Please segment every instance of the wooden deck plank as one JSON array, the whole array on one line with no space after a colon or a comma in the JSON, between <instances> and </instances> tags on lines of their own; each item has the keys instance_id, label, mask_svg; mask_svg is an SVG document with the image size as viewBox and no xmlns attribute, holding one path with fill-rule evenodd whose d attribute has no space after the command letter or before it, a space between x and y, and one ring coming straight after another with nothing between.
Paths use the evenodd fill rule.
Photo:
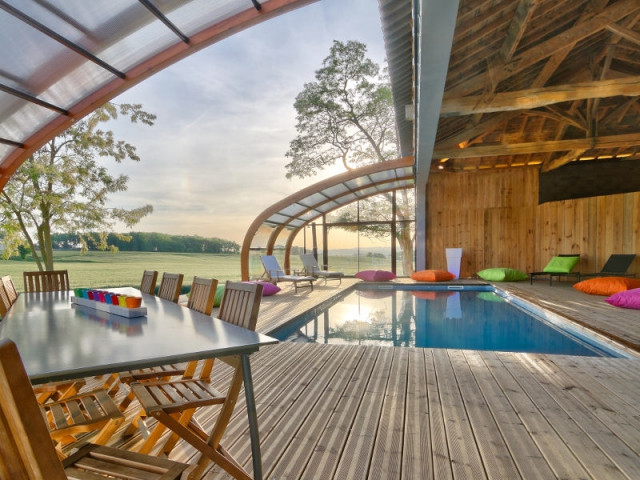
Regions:
<instances>
[{"instance_id":1,"label":"wooden deck plank","mask_svg":"<svg viewBox=\"0 0 640 480\"><path fill-rule=\"evenodd\" d=\"M404 433L402 472L401 478L434 479L431 442L430 415L427 388L427 371L425 363L424 349L408 348L409 354L409 360L407 376L406 409Z\"/></svg>"},{"instance_id":2,"label":"wooden deck plank","mask_svg":"<svg viewBox=\"0 0 640 480\"><path fill-rule=\"evenodd\" d=\"M407 389L407 374L409 350L405 348L392 348L394 355L385 392L380 420L372 456L369 478L387 480L400 479L402 464L402 448L404 431L405 403L405 393Z\"/></svg>"},{"instance_id":3,"label":"wooden deck plank","mask_svg":"<svg viewBox=\"0 0 640 480\"><path fill-rule=\"evenodd\" d=\"M529 434L518 413L509 401L509 391L505 391L493 376L485 362L484 355L480 352L467 350L464 354L478 385L484 396L488 406L499 427L520 474L532 478L541 479L555 477L546 460Z\"/></svg>"},{"instance_id":4,"label":"wooden deck plank","mask_svg":"<svg viewBox=\"0 0 640 480\"><path fill-rule=\"evenodd\" d=\"M393 349L377 347L380 351L368 382L365 387L352 429L351 433L344 446L343 454L335 474L333 478L355 480L368 478L371 454L378 429L385 391L393 359Z\"/></svg>"},{"instance_id":5,"label":"wooden deck plank","mask_svg":"<svg viewBox=\"0 0 640 480\"><path fill-rule=\"evenodd\" d=\"M445 417L440 396L440 386L433 354L433 350L424 350L427 382L428 403L429 407L430 419L429 429L432 440L432 455L431 460L433 464L433 479L439 479L448 480L453 478L452 462L450 457L447 439L447 433L445 425Z\"/></svg>"},{"instance_id":6,"label":"wooden deck plank","mask_svg":"<svg viewBox=\"0 0 640 480\"><path fill-rule=\"evenodd\" d=\"M503 364L519 382L524 391L553 427L566 447L570 449L573 455L595 478L622 479L626 477L613 463L586 431L590 426L587 424L581 424L572 418L567 406L571 403L570 393L557 389L547 389L550 382L540 371L534 372L520 359L527 355L503 354L501 358ZM601 423L591 416L585 421ZM606 434L606 427L599 426L602 434ZM613 441L613 435L607 436Z\"/></svg>"},{"instance_id":7,"label":"wooden deck plank","mask_svg":"<svg viewBox=\"0 0 640 480\"><path fill-rule=\"evenodd\" d=\"M609 413L631 406L617 402L616 396L601 387L595 382L585 379L579 383L577 372L570 376L560 370L556 364L546 358L532 358L527 360L534 362L539 367L538 371L543 373L553 381L542 385L550 395L561 397L563 409L616 465L618 469L630 478L640 478L640 464L635 457L636 453L640 451L640 438L632 434L628 436L627 427L636 432L640 429L640 422L633 418L620 422L618 416Z\"/></svg>"},{"instance_id":8,"label":"wooden deck plank","mask_svg":"<svg viewBox=\"0 0 640 480\"><path fill-rule=\"evenodd\" d=\"M488 478L508 478L514 480L520 478L520 473L512 459L506 443L477 383L485 383L489 381L483 376L481 371L476 371L476 378L472 373L463 352L459 350L449 350L449 356L454 366L454 371L473 434L482 458L482 462Z\"/></svg>"},{"instance_id":9,"label":"wooden deck plank","mask_svg":"<svg viewBox=\"0 0 640 480\"><path fill-rule=\"evenodd\" d=\"M452 360L445 349L434 349L433 354L440 390L440 399L442 406L448 443L454 478L471 478L475 479L488 478L482 464L482 460L475 441L468 416L455 376Z\"/></svg>"},{"instance_id":10,"label":"wooden deck plank","mask_svg":"<svg viewBox=\"0 0 640 480\"><path fill-rule=\"evenodd\" d=\"M362 398L366 393L366 388L380 350L376 348L360 348L356 350L358 357L358 361L355 371L351 372L350 381L346 384L323 433L320 438L316 447L301 478L305 476L327 479L334 478L335 472L342 458L345 444L352 430Z\"/></svg>"},{"instance_id":11,"label":"wooden deck plank","mask_svg":"<svg viewBox=\"0 0 640 480\"><path fill-rule=\"evenodd\" d=\"M307 469L307 465L321 438L344 390L347 386L360 360L358 353L363 353L362 349L351 347L337 349L344 350L345 355L339 355L337 351L331 354L330 362L335 367L331 370L327 369L321 377L315 379L306 394L310 401L308 405L309 415L302 421L296 418L295 432L289 435L290 446L279 460L275 469L268 473L274 478L294 478Z\"/></svg>"},{"instance_id":12,"label":"wooden deck plank","mask_svg":"<svg viewBox=\"0 0 640 480\"><path fill-rule=\"evenodd\" d=\"M500 385L504 392L508 392L508 400L520 418L527 431L554 473L554 478L589 478L589 473L574 456L571 451L553 428L554 417L547 418L546 412L540 411L537 406L513 375L505 367L502 362L502 357L492 352L483 352L483 357L493 376Z\"/></svg>"},{"instance_id":13,"label":"wooden deck plank","mask_svg":"<svg viewBox=\"0 0 640 480\"><path fill-rule=\"evenodd\" d=\"M259 416L260 434L264 444L262 451L263 463L268 464L275 464L282 456L282 452L289 448L302 423L311 414L318 400L318 396L339 367L342 359L347 354L347 349L329 346L327 350L319 350L313 357L313 361L304 363L306 359L299 359L295 369L289 363L289 370L282 373L280 377L280 385L271 396L270 401L257 406L260 411ZM250 445L245 443L234 456L242 463L250 465L251 454ZM294 406L298 409L292 415L290 410Z\"/></svg>"}]
</instances>

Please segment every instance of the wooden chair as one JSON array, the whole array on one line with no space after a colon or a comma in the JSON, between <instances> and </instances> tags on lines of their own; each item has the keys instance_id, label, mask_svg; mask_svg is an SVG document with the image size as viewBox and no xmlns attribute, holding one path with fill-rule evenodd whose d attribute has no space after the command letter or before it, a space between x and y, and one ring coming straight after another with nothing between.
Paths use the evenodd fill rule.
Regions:
<instances>
[{"instance_id":1,"label":"wooden chair","mask_svg":"<svg viewBox=\"0 0 640 480\"><path fill-rule=\"evenodd\" d=\"M147 293L153 295L155 294L155 290L157 281L158 273L157 271L147 271L145 270L141 281L140 290L143 293Z\"/></svg>"},{"instance_id":2,"label":"wooden chair","mask_svg":"<svg viewBox=\"0 0 640 480\"><path fill-rule=\"evenodd\" d=\"M213 309L215 295L218 283L219 282L215 279L204 278L195 276L193 280L192 285L187 304L187 307L210 316Z\"/></svg>"},{"instance_id":3,"label":"wooden chair","mask_svg":"<svg viewBox=\"0 0 640 480\"><path fill-rule=\"evenodd\" d=\"M6 291L5 285L0 285L0 318L4 318L8 310L11 308L12 304Z\"/></svg>"},{"instance_id":4,"label":"wooden chair","mask_svg":"<svg viewBox=\"0 0 640 480\"><path fill-rule=\"evenodd\" d=\"M36 385L33 389L37 399L38 403L44 403L48 401L58 401L78 394L80 388L84 386L86 382L82 379L73 380ZM5 276L1 278L0 291L0 316L3 318L9 309L17 299L17 292L10 276Z\"/></svg>"},{"instance_id":5,"label":"wooden chair","mask_svg":"<svg viewBox=\"0 0 640 480\"><path fill-rule=\"evenodd\" d=\"M159 422L141 447L140 453L148 453L159 440L167 427L174 432L163 446L163 451L168 454L174 446L179 437L187 441L204 455L198 464L200 469L205 468L207 459L211 459L236 478L247 479L252 478L229 454L220 443L231 417L239 393L243 383L243 371L240 357L236 355L219 359L230 365L235 370L225 395L204 380L194 379L137 383L130 384L146 415L156 418ZM259 284L237 283L227 282L219 312L220 319L255 331L263 286ZM210 435L194 420L194 414L197 408L212 405L222 405L212 431Z\"/></svg>"},{"instance_id":6,"label":"wooden chair","mask_svg":"<svg viewBox=\"0 0 640 480\"><path fill-rule=\"evenodd\" d=\"M120 373L119 376L120 381L125 384L130 384L135 381L139 381L156 380L160 379L167 380L174 376L181 376L184 378L193 378L198 365L198 361L193 361L184 366L172 364L129 371ZM210 316L213 309L214 299L218 282L216 279L211 279L199 277L194 277L188 302L187 307ZM209 380L213 362L206 359L201 370L200 378ZM128 396L123 399L120 405L122 412L128 407L135 397L132 392ZM134 427L137 426L137 420L133 422Z\"/></svg>"},{"instance_id":7,"label":"wooden chair","mask_svg":"<svg viewBox=\"0 0 640 480\"><path fill-rule=\"evenodd\" d=\"M25 292L43 292L66 291L70 289L69 283L68 270L54 270L52 271L40 271L24 272L23 275Z\"/></svg>"},{"instance_id":8,"label":"wooden chair","mask_svg":"<svg viewBox=\"0 0 640 480\"><path fill-rule=\"evenodd\" d=\"M4 286L7 295L12 306L17 299L18 295L17 290L13 281L10 275L6 275L1 278L2 285Z\"/></svg>"},{"instance_id":9,"label":"wooden chair","mask_svg":"<svg viewBox=\"0 0 640 480\"><path fill-rule=\"evenodd\" d=\"M133 479L178 480L190 467L181 463L93 444L86 445L61 463L55 450L15 344L6 338L0 341L0 440L0 479L30 479L65 480L69 478L116 479Z\"/></svg>"},{"instance_id":10,"label":"wooden chair","mask_svg":"<svg viewBox=\"0 0 640 480\"><path fill-rule=\"evenodd\" d=\"M98 431L97 436L91 441L96 444L103 445L112 437L116 430L124 421L125 417L106 390L98 389L83 393L58 401L41 404L41 408L48 425L51 437L57 442L60 449L66 445L75 441L78 434Z\"/></svg>"},{"instance_id":11,"label":"wooden chair","mask_svg":"<svg viewBox=\"0 0 640 480\"><path fill-rule=\"evenodd\" d=\"M158 297L177 303L179 298L183 280L183 274L175 274L163 273L163 275L159 289Z\"/></svg>"}]
</instances>

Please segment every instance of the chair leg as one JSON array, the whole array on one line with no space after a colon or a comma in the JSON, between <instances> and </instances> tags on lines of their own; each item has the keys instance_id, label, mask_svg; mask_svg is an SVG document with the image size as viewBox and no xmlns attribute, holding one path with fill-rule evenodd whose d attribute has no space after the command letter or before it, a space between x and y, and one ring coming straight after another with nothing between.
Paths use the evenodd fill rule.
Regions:
<instances>
[{"instance_id":1,"label":"chair leg","mask_svg":"<svg viewBox=\"0 0 640 480\"><path fill-rule=\"evenodd\" d=\"M162 422L158 422L153 429L150 434L148 438L147 437L138 451L138 453L149 454L154 447L155 446L166 429L166 427Z\"/></svg>"},{"instance_id":2,"label":"chair leg","mask_svg":"<svg viewBox=\"0 0 640 480\"><path fill-rule=\"evenodd\" d=\"M122 423L124 419L114 419L109 421L100 431L96 437L92 439L92 443L99 445L105 445L113 435L117 429Z\"/></svg>"},{"instance_id":3,"label":"chair leg","mask_svg":"<svg viewBox=\"0 0 640 480\"><path fill-rule=\"evenodd\" d=\"M164 444L162 449L164 453L168 455L175 446L179 439L179 434L173 432L170 437ZM192 420L192 418L195 413L195 409L190 409L182 412L178 420L180 424L185 425L189 424Z\"/></svg>"}]
</instances>

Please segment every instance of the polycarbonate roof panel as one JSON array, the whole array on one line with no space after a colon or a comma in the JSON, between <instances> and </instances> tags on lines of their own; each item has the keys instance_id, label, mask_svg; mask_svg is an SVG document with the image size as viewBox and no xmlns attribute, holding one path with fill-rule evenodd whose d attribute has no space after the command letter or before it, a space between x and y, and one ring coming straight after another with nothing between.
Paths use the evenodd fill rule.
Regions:
<instances>
[{"instance_id":1,"label":"polycarbonate roof panel","mask_svg":"<svg viewBox=\"0 0 640 480\"><path fill-rule=\"evenodd\" d=\"M218 0L214 2L210 0L195 0L188 2L177 2L174 0L164 0L154 2L156 7L173 23L184 33L190 36L206 27L237 14L247 8L247 2L239 2L236 0Z\"/></svg>"},{"instance_id":2,"label":"polycarbonate roof panel","mask_svg":"<svg viewBox=\"0 0 640 480\"><path fill-rule=\"evenodd\" d=\"M0 6L0 172L12 171L34 151L76 119L82 118L95 108L165 67L233 33L292 9L315 2L312 0L214 0L2 0ZM8 177L3 173L1 187Z\"/></svg>"},{"instance_id":3,"label":"polycarbonate roof panel","mask_svg":"<svg viewBox=\"0 0 640 480\"><path fill-rule=\"evenodd\" d=\"M263 225L274 226L281 225L288 229L301 227L326 213L363 198L380 193L396 189L410 188L414 186L413 167L413 158L404 158L386 163L390 166L385 169L385 164L376 164L361 168L345 174L333 177L334 183L326 180L316 184L317 190L312 186L297 194L290 196L291 203L275 212L268 213L268 209L264 214L269 216L263 221Z\"/></svg>"}]
</instances>

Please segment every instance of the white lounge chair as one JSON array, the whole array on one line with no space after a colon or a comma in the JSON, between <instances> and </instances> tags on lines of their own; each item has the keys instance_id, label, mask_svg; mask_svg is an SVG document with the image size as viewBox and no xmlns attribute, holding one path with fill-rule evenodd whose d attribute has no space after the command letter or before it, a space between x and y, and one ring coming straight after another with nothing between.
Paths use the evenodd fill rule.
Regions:
<instances>
[{"instance_id":1,"label":"white lounge chair","mask_svg":"<svg viewBox=\"0 0 640 480\"><path fill-rule=\"evenodd\" d=\"M318 264L316 259L313 254L301 254L300 258L304 266L304 270L306 274L318 278L322 278L325 280L325 284L329 279L338 279L340 283L343 276L344 276L343 272L336 271L322 270Z\"/></svg>"},{"instance_id":2,"label":"white lounge chair","mask_svg":"<svg viewBox=\"0 0 640 480\"><path fill-rule=\"evenodd\" d=\"M267 280L275 284L279 282L293 282L296 293L298 288L309 287L313 290L313 283L316 279L315 277L306 275L305 276L285 274L274 255L265 255L260 258L265 269L265 273ZM298 285L300 282L302 285Z\"/></svg>"}]
</instances>

